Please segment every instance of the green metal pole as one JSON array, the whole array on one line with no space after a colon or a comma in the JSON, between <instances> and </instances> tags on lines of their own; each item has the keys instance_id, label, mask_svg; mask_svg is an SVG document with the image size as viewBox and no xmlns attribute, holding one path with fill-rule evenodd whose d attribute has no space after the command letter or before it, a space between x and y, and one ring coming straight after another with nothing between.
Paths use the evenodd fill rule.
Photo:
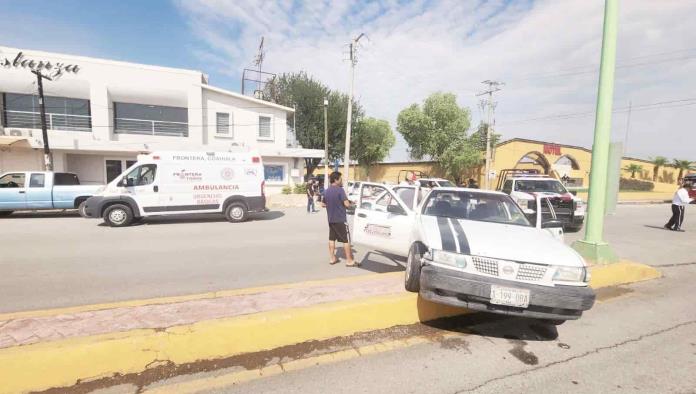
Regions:
<instances>
[{"instance_id":1,"label":"green metal pole","mask_svg":"<svg viewBox=\"0 0 696 394\"><path fill-rule=\"evenodd\" d=\"M616 53L618 6L618 0L605 0L605 8L602 49L593 146L592 155L585 239L577 242L572 246L584 257L598 263L612 262L618 260L607 243L603 241L604 214L607 195L607 175L609 161L612 107Z\"/></svg>"}]
</instances>

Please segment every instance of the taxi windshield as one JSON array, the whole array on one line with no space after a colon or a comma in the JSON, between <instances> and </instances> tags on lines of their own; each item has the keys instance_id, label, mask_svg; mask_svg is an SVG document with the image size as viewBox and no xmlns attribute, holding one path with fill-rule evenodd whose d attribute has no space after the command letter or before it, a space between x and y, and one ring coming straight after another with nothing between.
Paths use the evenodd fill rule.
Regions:
<instances>
[{"instance_id":1,"label":"taxi windshield","mask_svg":"<svg viewBox=\"0 0 696 394\"><path fill-rule=\"evenodd\" d=\"M506 224L526 226L532 226L517 205L506 195L465 191L445 191L435 190L428 197L423 209L424 215Z\"/></svg>"}]
</instances>

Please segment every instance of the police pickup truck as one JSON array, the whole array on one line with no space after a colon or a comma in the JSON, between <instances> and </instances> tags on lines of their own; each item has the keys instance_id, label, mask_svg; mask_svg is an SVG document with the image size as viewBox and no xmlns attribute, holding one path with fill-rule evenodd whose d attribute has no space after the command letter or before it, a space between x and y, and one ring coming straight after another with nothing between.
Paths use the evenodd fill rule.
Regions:
<instances>
[{"instance_id":1,"label":"police pickup truck","mask_svg":"<svg viewBox=\"0 0 696 394\"><path fill-rule=\"evenodd\" d=\"M79 209L82 215L84 208L84 202L99 189L100 185L80 185L77 175L70 173L33 171L27 172L17 172L0 173L0 217L11 215L13 211L22 210L74 209Z\"/></svg>"},{"instance_id":2,"label":"police pickup truck","mask_svg":"<svg viewBox=\"0 0 696 394\"><path fill-rule=\"evenodd\" d=\"M562 223L556 219L553 206L547 198L537 196L538 206L536 224L532 224L511 197L503 193L462 188L436 188L424 193L416 186L402 186L394 187L364 182L361 189L354 219L353 240L374 250L406 257L405 288L431 301L486 312L543 319L555 324L578 318L594 304L595 296L588 284L590 276L583 258L572 249L562 242Z\"/></svg>"}]
</instances>

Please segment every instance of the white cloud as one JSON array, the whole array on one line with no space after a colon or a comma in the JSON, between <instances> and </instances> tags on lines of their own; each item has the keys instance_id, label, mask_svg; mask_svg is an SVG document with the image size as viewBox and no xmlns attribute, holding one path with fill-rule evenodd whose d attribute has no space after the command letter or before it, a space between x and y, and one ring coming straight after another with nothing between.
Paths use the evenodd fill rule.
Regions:
<instances>
[{"instance_id":1,"label":"white cloud","mask_svg":"<svg viewBox=\"0 0 696 394\"><path fill-rule=\"evenodd\" d=\"M592 146L593 116L523 122L516 121L566 113L591 112L595 105L604 2L599 0L495 1L381 1L364 4L338 0L296 2L292 1L188 0L177 3L192 30L201 40L201 51L207 53L219 70L239 70L251 64L260 36L265 36L267 52L264 68L271 72L307 71L334 88L348 90L348 64L344 61L347 41L362 31L370 37L360 49L356 77L356 94L369 115L389 120L394 126L398 111L414 102L420 102L432 92L442 90L458 93L460 104L471 107L473 116L478 119L476 91L483 89L480 80L498 79L508 83L498 95L497 125L504 138L521 137ZM695 98L696 26L690 17L696 13L696 3L676 0L633 0L620 2L618 68L616 72L615 107L635 106L674 99ZM696 134L691 128L696 118L695 106L632 111L629 154L642 157L661 155L695 159ZM614 137L623 138L626 121L625 112L614 115ZM405 159L405 146L401 140L392 155L392 159Z\"/></svg>"}]
</instances>

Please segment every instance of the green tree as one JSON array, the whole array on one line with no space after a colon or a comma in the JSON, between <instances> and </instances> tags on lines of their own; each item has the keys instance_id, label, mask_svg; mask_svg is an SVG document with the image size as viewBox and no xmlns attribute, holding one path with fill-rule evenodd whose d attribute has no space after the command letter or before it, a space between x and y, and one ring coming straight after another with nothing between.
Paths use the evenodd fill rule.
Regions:
<instances>
[{"instance_id":1,"label":"green tree","mask_svg":"<svg viewBox=\"0 0 696 394\"><path fill-rule=\"evenodd\" d=\"M397 128L409 145L410 156L415 159L430 158L438 162L443 171L458 184L462 184L462 176L464 172L480 165L482 161L481 150L485 151L485 144L480 143L482 132L485 137L485 129L481 128L469 138L467 132L470 126L470 112L468 108L463 108L458 105L454 94L438 92L431 95L424 101L423 105L413 104L400 112L397 119ZM495 142L498 137L493 135Z\"/></svg>"},{"instance_id":2,"label":"green tree","mask_svg":"<svg viewBox=\"0 0 696 394\"><path fill-rule=\"evenodd\" d=\"M471 142L479 151L486 152L486 141L487 135L488 125L482 122L478 127L476 131L471 135ZM491 148L493 149L501 139L501 135L494 132L491 135Z\"/></svg>"},{"instance_id":3,"label":"green tree","mask_svg":"<svg viewBox=\"0 0 696 394\"><path fill-rule=\"evenodd\" d=\"M638 172L642 171L642 166L637 164L630 164L623 168L623 170L631 173L631 178L635 178L635 173Z\"/></svg>"},{"instance_id":4,"label":"green tree","mask_svg":"<svg viewBox=\"0 0 696 394\"><path fill-rule=\"evenodd\" d=\"M658 156L651 160L654 167L653 168L653 181L657 181L658 176L659 168L664 166L668 164L668 160L666 157Z\"/></svg>"},{"instance_id":5,"label":"green tree","mask_svg":"<svg viewBox=\"0 0 696 394\"><path fill-rule=\"evenodd\" d=\"M351 141L351 146L352 158L357 161L366 170L368 181L370 168L373 164L384 160L395 143L395 136L388 122L384 120L380 120L373 118L365 118L355 124Z\"/></svg>"},{"instance_id":6,"label":"green tree","mask_svg":"<svg viewBox=\"0 0 696 394\"><path fill-rule=\"evenodd\" d=\"M470 126L470 111L466 108L459 107L456 101L456 94L439 92L431 95L424 101L423 105L413 104L400 112L397 118L397 129L404 137L410 148L410 154L413 159L420 159L427 157L439 161L446 150L452 145L467 137L467 131Z\"/></svg>"},{"instance_id":7,"label":"green tree","mask_svg":"<svg viewBox=\"0 0 696 394\"><path fill-rule=\"evenodd\" d=\"M329 142L328 147L330 160L342 157L345 144L345 134L348 97L343 93L330 90L327 86L303 72L282 74L271 84L267 85L264 95L274 102L289 107L295 107L295 117L297 124L293 126L297 140L304 148L324 150L324 99L328 97L328 120ZM307 174L311 175L322 159L307 158L305 162ZM358 102L353 102L353 121L357 123L363 116L363 111ZM288 118L288 124L292 124L292 119Z\"/></svg>"},{"instance_id":8,"label":"green tree","mask_svg":"<svg viewBox=\"0 0 696 394\"><path fill-rule=\"evenodd\" d=\"M677 181L678 179L678 181L683 178L683 175L684 171L687 171L696 169L695 162L690 161L688 160L684 160L674 159L672 164L675 168L679 170Z\"/></svg>"},{"instance_id":9,"label":"green tree","mask_svg":"<svg viewBox=\"0 0 696 394\"><path fill-rule=\"evenodd\" d=\"M454 180L457 185L464 183L462 178L464 172L478 166L483 162L481 152L476 146L471 139L461 138L450 145L443 153L440 157L439 163L441 168L446 172L447 176Z\"/></svg>"}]
</instances>

